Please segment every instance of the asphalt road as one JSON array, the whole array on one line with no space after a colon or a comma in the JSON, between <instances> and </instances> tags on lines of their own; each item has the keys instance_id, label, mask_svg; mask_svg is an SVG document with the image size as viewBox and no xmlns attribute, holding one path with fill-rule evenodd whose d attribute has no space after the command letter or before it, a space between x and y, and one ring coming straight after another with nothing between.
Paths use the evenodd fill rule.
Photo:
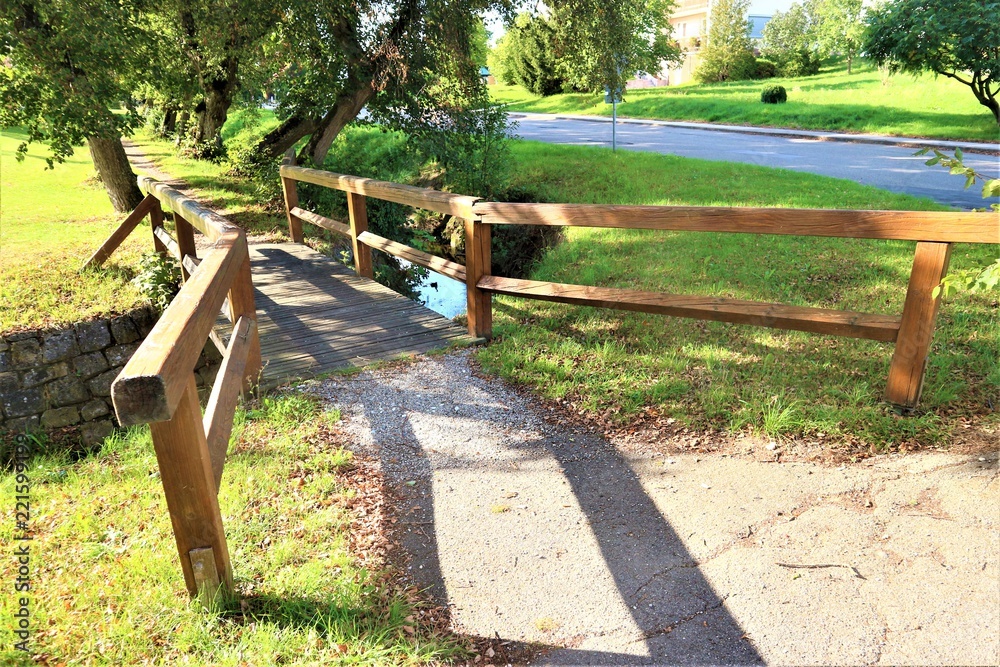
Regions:
<instances>
[{"instance_id":1,"label":"asphalt road","mask_svg":"<svg viewBox=\"0 0 1000 667\"><path fill-rule=\"evenodd\" d=\"M941 203L965 209L984 207L980 186L964 189L964 178L950 175L944 168L924 166L927 157L914 157L914 148L728 132L620 122L617 127L618 149L654 152L704 159L740 162L807 172L855 181L887 190L930 198ZM542 118L511 114L518 124L516 134L526 139L562 144L610 146L612 128L610 122L556 118ZM1000 177L1000 157L966 152L965 163L990 177Z\"/></svg>"}]
</instances>

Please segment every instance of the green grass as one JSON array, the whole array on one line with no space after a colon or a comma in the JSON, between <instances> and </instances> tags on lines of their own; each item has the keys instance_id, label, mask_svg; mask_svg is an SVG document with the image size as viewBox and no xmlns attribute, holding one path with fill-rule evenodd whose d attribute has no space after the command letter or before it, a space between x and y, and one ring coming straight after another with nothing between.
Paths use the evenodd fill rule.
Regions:
<instances>
[{"instance_id":1,"label":"green grass","mask_svg":"<svg viewBox=\"0 0 1000 667\"><path fill-rule=\"evenodd\" d=\"M15 160L15 151L25 136L17 130L5 129L0 134L0 307L0 332L47 326L56 326L108 314L126 312L145 301L144 296L127 281L134 275L140 253L149 249L150 231L138 230L101 270L79 274L78 268L102 243L123 217L115 214L103 186L92 180L94 169L86 148L78 149L70 159L51 170L46 168L47 147L33 143L23 163Z\"/></svg>"},{"instance_id":2,"label":"green grass","mask_svg":"<svg viewBox=\"0 0 1000 667\"><path fill-rule=\"evenodd\" d=\"M878 70L863 64L848 76L844 66L834 66L813 77L629 90L618 108L622 117L712 122L758 126L837 131L994 142L1000 141L1000 130L989 111L978 103L967 86L946 77L895 75L884 81ZM611 106L604 104L602 94L564 94L541 98L528 93L519 86L491 86L493 99L510 105L509 110L548 113L568 113L611 116ZM788 103L774 105L760 103L760 90L768 84L782 85L788 90Z\"/></svg>"},{"instance_id":3,"label":"green grass","mask_svg":"<svg viewBox=\"0 0 1000 667\"><path fill-rule=\"evenodd\" d=\"M995 429L1000 420L993 406L1000 404L1000 324L995 296L959 296L942 308L918 414L901 418L880 400L893 347L869 341L505 298L495 300L495 342L478 353L485 368L552 398L566 400L577 408L621 425L647 418L672 418L690 427L756 431L772 436L806 436L819 433L879 450L914 444L942 443L967 423ZM792 237L573 228L536 268L533 277L539 280L724 297L893 314L901 313L914 243ZM794 172L641 153L520 142L514 146L519 181L526 185L542 184L550 201L620 204L665 204L941 210L935 203L843 181ZM982 266L997 256L997 246L956 245L952 268Z\"/></svg>"},{"instance_id":4,"label":"green grass","mask_svg":"<svg viewBox=\"0 0 1000 667\"><path fill-rule=\"evenodd\" d=\"M234 570L237 596L208 611L188 599L147 427L107 439L100 451L73 463L66 454L39 454L30 463L32 521L32 650L42 664L155 665L226 665L423 664L465 654L458 640L420 622L418 595L392 584L381 566L364 567L350 554L346 545L354 493L340 473L353 465L351 453L338 447L335 434L338 417L304 395L271 396L239 413L219 498ZM13 650L12 622L0 623L0 664L36 664ZM11 620L17 598L13 593L0 596L0 614ZM0 476L4 498L14 498L15 476L8 471ZM13 585L17 563L11 556L0 565L4 580ZM14 520L0 526L0 537L10 546Z\"/></svg>"}]
</instances>

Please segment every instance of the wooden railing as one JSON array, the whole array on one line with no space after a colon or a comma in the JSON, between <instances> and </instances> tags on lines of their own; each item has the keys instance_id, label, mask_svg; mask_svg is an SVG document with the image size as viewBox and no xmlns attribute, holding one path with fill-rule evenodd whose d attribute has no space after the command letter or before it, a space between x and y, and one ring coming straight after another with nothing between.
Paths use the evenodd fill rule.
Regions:
<instances>
[{"instance_id":1,"label":"wooden railing","mask_svg":"<svg viewBox=\"0 0 1000 667\"><path fill-rule=\"evenodd\" d=\"M356 271L360 276L372 277L371 248L376 248L467 284L469 334L489 339L492 332L491 294L503 294L525 298L870 339L895 343L885 395L887 401L905 408L915 407L919 399L939 302L933 291L946 274L952 243L1000 243L1000 218L994 213L878 211L752 208L506 203L486 202L470 197L287 165L280 168L291 238L302 243L302 221L349 236L353 247ZM902 316L862 313L788 305L514 279L491 275L490 227L499 224L514 224L786 235L917 241ZM367 232L366 196L457 216L466 222L466 267ZM296 186L299 181L346 191L348 198L349 226L300 207Z\"/></svg>"},{"instance_id":2,"label":"wooden railing","mask_svg":"<svg viewBox=\"0 0 1000 667\"><path fill-rule=\"evenodd\" d=\"M112 398L120 425L149 423L161 477L187 587L192 596L204 591L213 594L221 586L232 587L232 572L217 496L240 392L249 390L258 377L261 361L248 250L244 231L176 190L149 178L139 177L139 186L148 195L85 264L85 268L102 264L148 214L157 252L170 253L180 261L184 285L112 385ZM223 358L203 416L193 370L208 339L221 348ZM221 310L234 325L228 345L224 345L213 330ZM202 259L197 258L194 234L195 227L213 244ZM177 239L171 237L164 227L164 205L173 211Z\"/></svg>"}]
</instances>

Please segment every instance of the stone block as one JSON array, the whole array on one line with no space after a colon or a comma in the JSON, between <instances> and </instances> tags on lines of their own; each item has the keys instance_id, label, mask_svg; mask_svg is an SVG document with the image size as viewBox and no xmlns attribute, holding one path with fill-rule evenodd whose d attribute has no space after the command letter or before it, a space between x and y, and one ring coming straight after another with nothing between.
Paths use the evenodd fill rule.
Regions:
<instances>
[{"instance_id":1,"label":"stone block","mask_svg":"<svg viewBox=\"0 0 1000 667\"><path fill-rule=\"evenodd\" d=\"M65 330L46 335L42 349L43 363L51 363L68 360L81 353L77 344L76 335L74 330Z\"/></svg>"},{"instance_id":2,"label":"stone block","mask_svg":"<svg viewBox=\"0 0 1000 667\"><path fill-rule=\"evenodd\" d=\"M108 420L104 420L86 423L81 428L81 441L86 445L92 445L98 443L108 436L114 431L114 424Z\"/></svg>"},{"instance_id":3,"label":"stone block","mask_svg":"<svg viewBox=\"0 0 1000 667\"><path fill-rule=\"evenodd\" d=\"M53 380L67 376L69 372L69 365L65 362L59 362L49 365L36 367L25 371L22 375L21 383L24 388L29 388L37 386Z\"/></svg>"},{"instance_id":4,"label":"stone block","mask_svg":"<svg viewBox=\"0 0 1000 667\"><path fill-rule=\"evenodd\" d=\"M32 415L27 417L12 419L8 420L5 424L6 429L12 433L34 433L40 431L40 419L38 415Z\"/></svg>"},{"instance_id":5,"label":"stone block","mask_svg":"<svg viewBox=\"0 0 1000 667\"><path fill-rule=\"evenodd\" d=\"M20 332L21 333L7 334L6 338L9 344L17 341L21 341L34 338L38 339L38 334L36 331L32 331L28 331Z\"/></svg>"},{"instance_id":6,"label":"stone block","mask_svg":"<svg viewBox=\"0 0 1000 667\"><path fill-rule=\"evenodd\" d=\"M9 351L0 351L0 372L7 372L13 368L11 357Z\"/></svg>"},{"instance_id":7,"label":"stone block","mask_svg":"<svg viewBox=\"0 0 1000 667\"><path fill-rule=\"evenodd\" d=\"M70 407L56 408L50 409L44 412L41 417L41 427L47 429L58 428L77 424L80 420L80 415L77 407Z\"/></svg>"},{"instance_id":8,"label":"stone block","mask_svg":"<svg viewBox=\"0 0 1000 667\"><path fill-rule=\"evenodd\" d=\"M79 378L75 376L68 376L47 384L44 388L51 405L57 407L61 407L81 403L91 398L90 393Z\"/></svg>"},{"instance_id":9,"label":"stone block","mask_svg":"<svg viewBox=\"0 0 1000 667\"><path fill-rule=\"evenodd\" d=\"M110 329L115 342L120 345L131 343L139 340L139 334L135 325L128 316L120 316L110 319Z\"/></svg>"},{"instance_id":10,"label":"stone block","mask_svg":"<svg viewBox=\"0 0 1000 667\"><path fill-rule=\"evenodd\" d=\"M32 388L13 391L2 395L3 410L7 418L23 417L40 414L49 407L41 388Z\"/></svg>"},{"instance_id":11,"label":"stone block","mask_svg":"<svg viewBox=\"0 0 1000 667\"><path fill-rule=\"evenodd\" d=\"M87 387L94 397L106 397L110 396L110 390L113 383L116 378L121 371L121 367L116 367L97 376L91 379L87 383Z\"/></svg>"},{"instance_id":12,"label":"stone block","mask_svg":"<svg viewBox=\"0 0 1000 667\"><path fill-rule=\"evenodd\" d=\"M133 354L139 347L139 343L133 343L131 344L118 345L109 348L104 351L104 355L111 366L122 366L127 363Z\"/></svg>"},{"instance_id":13,"label":"stone block","mask_svg":"<svg viewBox=\"0 0 1000 667\"><path fill-rule=\"evenodd\" d=\"M152 329L158 319L157 315L152 308L143 308L132 313L131 317L139 333L140 337L144 339Z\"/></svg>"},{"instance_id":14,"label":"stone block","mask_svg":"<svg viewBox=\"0 0 1000 667\"><path fill-rule=\"evenodd\" d=\"M6 372L4 373L0 373L0 396L5 396L11 392L19 390L21 387L20 382L18 378L18 374L13 372Z\"/></svg>"},{"instance_id":15,"label":"stone block","mask_svg":"<svg viewBox=\"0 0 1000 667\"><path fill-rule=\"evenodd\" d=\"M109 365L106 360L104 355L101 351L96 351L76 357L73 361L74 371L78 377L84 380L88 379L108 369Z\"/></svg>"},{"instance_id":16,"label":"stone block","mask_svg":"<svg viewBox=\"0 0 1000 667\"><path fill-rule=\"evenodd\" d=\"M37 338L32 337L12 342L10 352L11 358L14 368L31 368L41 363L41 346Z\"/></svg>"},{"instance_id":17,"label":"stone block","mask_svg":"<svg viewBox=\"0 0 1000 667\"><path fill-rule=\"evenodd\" d=\"M0 352L4 352L9 350L9 344L5 338L4 337L0 337Z\"/></svg>"},{"instance_id":18,"label":"stone block","mask_svg":"<svg viewBox=\"0 0 1000 667\"><path fill-rule=\"evenodd\" d=\"M112 341L107 321L105 320L97 320L78 324L75 327L79 349L84 353L100 350L110 345Z\"/></svg>"},{"instance_id":19,"label":"stone block","mask_svg":"<svg viewBox=\"0 0 1000 667\"><path fill-rule=\"evenodd\" d=\"M94 399L81 407L80 412L83 419L88 422L107 415L110 413L109 407L105 401L101 399Z\"/></svg>"}]
</instances>

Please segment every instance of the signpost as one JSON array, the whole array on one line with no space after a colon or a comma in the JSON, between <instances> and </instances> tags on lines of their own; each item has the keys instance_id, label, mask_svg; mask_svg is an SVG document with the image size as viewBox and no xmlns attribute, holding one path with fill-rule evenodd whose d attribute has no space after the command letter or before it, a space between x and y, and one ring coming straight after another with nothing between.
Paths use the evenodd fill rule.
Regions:
<instances>
[{"instance_id":1,"label":"signpost","mask_svg":"<svg viewBox=\"0 0 1000 667\"><path fill-rule=\"evenodd\" d=\"M615 89L614 94L612 94L610 88L606 86L604 104L612 104L613 109L612 138L612 144L613 152L616 151L616 135L617 113L617 103L622 100L622 89L620 88Z\"/></svg>"}]
</instances>

